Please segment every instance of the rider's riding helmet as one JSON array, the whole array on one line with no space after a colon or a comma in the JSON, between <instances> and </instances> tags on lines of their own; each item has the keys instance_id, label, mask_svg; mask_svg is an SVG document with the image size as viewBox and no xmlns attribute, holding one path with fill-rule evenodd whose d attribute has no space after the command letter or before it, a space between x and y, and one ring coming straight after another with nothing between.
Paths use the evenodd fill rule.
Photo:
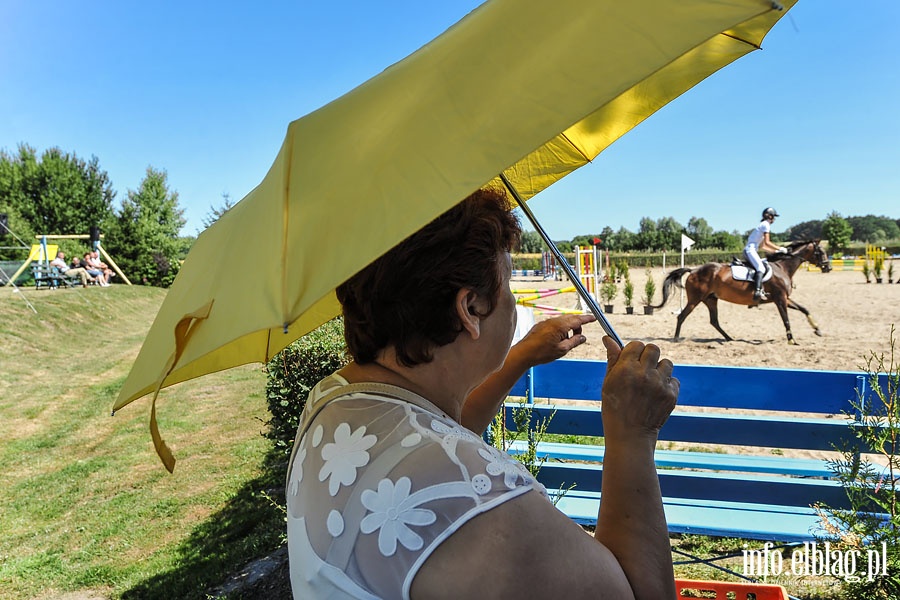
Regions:
<instances>
[{"instance_id":1,"label":"rider's riding helmet","mask_svg":"<svg viewBox=\"0 0 900 600\"><path fill-rule=\"evenodd\" d=\"M774 208L770 207L767 207L762 213L762 218L765 219L770 216L775 217L776 217L780 216Z\"/></svg>"}]
</instances>

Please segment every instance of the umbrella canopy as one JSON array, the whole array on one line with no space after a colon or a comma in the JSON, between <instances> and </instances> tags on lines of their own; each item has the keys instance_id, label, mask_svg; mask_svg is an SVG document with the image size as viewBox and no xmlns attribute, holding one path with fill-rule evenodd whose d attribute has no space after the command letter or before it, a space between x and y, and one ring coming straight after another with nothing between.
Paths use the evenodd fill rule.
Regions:
<instances>
[{"instance_id":1,"label":"umbrella canopy","mask_svg":"<svg viewBox=\"0 0 900 600\"><path fill-rule=\"evenodd\" d=\"M776 4L769 0L589 0L489 0L426 46L330 104L291 123L274 163L261 183L198 237L158 314L114 406L114 411L162 387L249 362L265 362L293 341L339 313L334 287L478 188L499 180L500 172L526 200L584 164L661 107L719 69L760 46L763 37L796 0ZM156 446L170 471L174 463L155 429L155 395L150 424Z\"/></svg>"}]
</instances>

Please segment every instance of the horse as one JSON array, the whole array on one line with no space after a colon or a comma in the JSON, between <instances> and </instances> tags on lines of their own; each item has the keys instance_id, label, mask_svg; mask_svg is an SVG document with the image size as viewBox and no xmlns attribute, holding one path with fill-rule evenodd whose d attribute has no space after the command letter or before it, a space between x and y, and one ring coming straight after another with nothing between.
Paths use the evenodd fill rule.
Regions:
<instances>
[{"instance_id":1,"label":"horse","mask_svg":"<svg viewBox=\"0 0 900 600\"><path fill-rule=\"evenodd\" d=\"M674 338L678 342L683 322L699 303L703 302L708 308L711 325L723 335L726 341L732 341L731 337L722 329L718 322L717 303L719 299L729 302L752 307L767 303L776 303L785 327L789 344L797 345L792 334L787 309L791 308L800 311L806 316L816 335L823 335L807 309L788 298L793 288L792 277L802 263L808 261L821 268L824 273L830 271L828 257L819 244L820 240L792 242L785 253L768 254L767 260L772 270L772 277L763 283L767 299L762 301L753 298L755 287L751 276L749 281L735 280L732 274L732 264L722 263L708 263L696 268L682 268L672 271L665 279L662 288L663 297L661 303L653 308L661 308L668 299L673 285L685 289L688 303L678 316ZM689 274L684 284L680 281L684 274Z\"/></svg>"}]
</instances>

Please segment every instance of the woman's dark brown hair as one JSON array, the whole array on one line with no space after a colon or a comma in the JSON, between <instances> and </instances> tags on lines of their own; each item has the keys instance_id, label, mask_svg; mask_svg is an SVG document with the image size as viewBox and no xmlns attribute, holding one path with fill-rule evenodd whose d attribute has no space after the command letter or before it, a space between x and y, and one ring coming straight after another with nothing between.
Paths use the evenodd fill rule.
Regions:
<instances>
[{"instance_id":1,"label":"woman's dark brown hair","mask_svg":"<svg viewBox=\"0 0 900 600\"><path fill-rule=\"evenodd\" d=\"M400 363L407 366L431 362L434 348L453 342L463 329L454 307L457 291L467 287L489 301L488 310L479 317L486 317L494 310L502 282L498 257L518 245L521 229L505 192L493 189L483 189L474 193L389 251L337 288L337 296L343 308L345 337L350 354L358 364L373 362L380 350L393 345Z\"/></svg>"}]
</instances>

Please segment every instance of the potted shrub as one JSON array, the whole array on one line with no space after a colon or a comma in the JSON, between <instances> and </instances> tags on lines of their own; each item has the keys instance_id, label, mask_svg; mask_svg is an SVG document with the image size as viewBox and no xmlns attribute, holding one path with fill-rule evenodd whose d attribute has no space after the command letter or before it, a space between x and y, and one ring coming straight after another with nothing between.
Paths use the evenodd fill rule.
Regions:
<instances>
[{"instance_id":1,"label":"potted shrub","mask_svg":"<svg viewBox=\"0 0 900 600\"><path fill-rule=\"evenodd\" d=\"M867 259L863 264L862 269L862 273L866 279L866 283L871 283L871 270L868 263Z\"/></svg>"},{"instance_id":2,"label":"potted shrub","mask_svg":"<svg viewBox=\"0 0 900 600\"><path fill-rule=\"evenodd\" d=\"M600 291L601 297L604 302L604 311L607 313L613 313L613 306L612 302L617 293L617 286L614 280L609 280L602 285Z\"/></svg>"},{"instance_id":3,"label":"potted shrub","mask_svg":"<svg viewBox=\"0 0 900 600\"><path fill-rule=\"evenodd\" d=\"M656 288L655 287L655 283L653 279L651 270L647 269L647 279L645 283L643 302L644 304L644 315L653 315L653 308L652 306Z\"/></svg>"},{"instance_id":4,"label":"potted shrub","mask_svg":"<svg viewBox=\"0 0 900 600\"><path fill-rule=\"evenodd\" d=\"M604 282L615 282L618 276L617 271L617 267L615 263L611 263L608 268L603 279Z\"/></svg>"},{"instance_id":5,"label":"potted shrub","mask_svg":"<svg viewBox=\"0 0 900 600\"><path fill-rule=\"evenodd\" d=\"M627 281L629 278L629 268L626 260L622 259L616 265L617 281L623 279Z\"/></svg>"},{"instance_id":6,"label":"potted shrub","mask_svg":"<svg viewBox=\"0 0 900 600\"><path fill-rule=\"evenodd\" d=\"M630 279L626 274L623 291L624 298L626 310L626 314L633 314L633 300L634 288L633 284Z\"/></svg>"},{"instance_id":7,"label":"potted shrub","mask_svg":"<svg viewBox=\"0 0 900 600\"><path fill-rule=\"evenodd\" d=\"M874 259L874 267L873 269L876 282L880 284L883 280L882 276L883 260L880 256Z\"/></svg>"}]
</instances>

